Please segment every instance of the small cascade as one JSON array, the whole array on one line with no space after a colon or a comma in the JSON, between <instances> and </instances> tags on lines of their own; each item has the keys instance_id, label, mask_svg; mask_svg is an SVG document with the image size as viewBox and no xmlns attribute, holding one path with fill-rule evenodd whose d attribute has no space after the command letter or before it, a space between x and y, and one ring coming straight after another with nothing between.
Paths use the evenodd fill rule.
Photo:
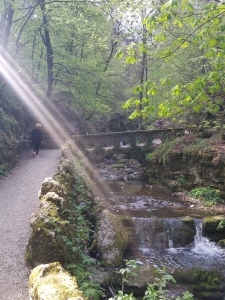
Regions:
<instances>
[{"instance_id":1,"label":"small cascade","mask_svg":"<svg viewBox=\"0 0 225 300\"><path fill-rule=\"evenodd\" d=\"M218 254L220 255L223 254L224 256L224 250L222 249L213 242L210 242L209 238L203 237L202 230L202 220L196 219L195 218L195 223L196 233L194 241L194 247L191 251L197 254L205 254L209 255L214 256Z\"/></svg>"},{"instance_id":2,"label":"small cascade","mask_svg":"<svg viewBox=\"0 0 225 300\"><path fill-rule=\"evenodd\" d=\"M196 219L195 222L195 231L193 227L192 242L187 244L188 239L184 237L187 234L185 226L181 218L174 218L162 219L153 217L151 218L133 218L134 224L135 224L136 238L141 252L143 256L143 262L154 266L161 269L164 266L171 270L175 267L178 268L203 268L208 270L213 269L218 269L225 274L225 250L221 248L202 235L202 220Z\"/></svg>"},{"instance_id":3,"label":"small cascade","mask_svg":"<svg viewBox=\"0 0 225 300\"><path fill-rule=\"evenodd\" d=\"M174 248L174 245L172 236L172 232L171 228L170 223L166 218L164 222L166 229L166 230L168 241L169 248Z\"/></svg>"},{"instance_id":4,"label":"small cascade","mask_svg":"<svg viewBox=\"0 0 225 300\"><path fill-rule=\"evenodd\" d=\"M134 216L133 220L135 225L135 235L139 245L139 248L144 249L160 249L167 248L168 242L167 235L166 233L163 219L155 218L157 217L145 218L135 218Z\"/></svg>"}]
</instances>

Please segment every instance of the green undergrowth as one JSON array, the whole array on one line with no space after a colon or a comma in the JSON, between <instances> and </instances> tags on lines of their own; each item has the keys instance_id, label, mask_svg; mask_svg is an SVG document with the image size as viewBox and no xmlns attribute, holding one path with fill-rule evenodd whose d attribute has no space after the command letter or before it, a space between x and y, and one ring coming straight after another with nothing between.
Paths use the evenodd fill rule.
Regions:
<instances>
[{"instance_id":1,"label":"green undergrowth","mask_svg":"<svg viewBox=\"0 0 225 300\"><path fill-rule=\"evenodd\" d=\"M184 143L185 137L184 135L183 137L179 137L171 141L166 141L156 149L157 150L153 152L146 155L146 160L149 161L153 161L151 160L158 161L159 163L163 163L163 165L165 165L167 161L169 154L180 144Z\"/></svg>"},{"instance_id":2,"label":"green undergrowth","mask_svg":"<svg viewBox=\"0 0 225 300\"><path fill-rule=\"evenodd\" d=\"M193 295L187 291L181 296L176 297L172 296L171 297L167 296L168 292L168 287L171 283L176 285L176 281L172 275L166 273L166 266L162 269L155 272L158 273L158 277L154 279L154 283L148 283L143 299L144 300L189 300L193 299ZM122 274L122 278L121 289L114 297L108 300L132 300L141 299L141 297L137 298L132 294L126 294L124 290L125 288L125 283L129 281L130 276L138 276L138 274L134 272L138 268L136 260L125 260L126 264L125 268L120 268L120 273Z\"/></svg>"},{"instance_id":3,"label":"green undergrowth","mask_svg":"<svg viewBox=\"0 0 225 300\"><path fill-rule=\"evenodd\" d=\"M4 177L8 176L7 168L3 165L1 165L0 168L0 179Z\"/></svg>"},{"instance_id":4,"label":"green undergrowth","mask_svg":"<svg viewBox=\"0 0 225 300\"><path fill-rule=\"evenodd\" d=\"M76 253L81 259L75 263L73 263L64 265L65 269L71 273L71 275L76 277L79 287L83 294L88 299L92 299L97 300L102 296L103 290L98 282L94 280L94 276L95 270L100 266L99 258L99 254L94 251L96 242L93 237L94 233L94 228L92 216L93 203L88 190L84 182L85 174L81 172L81 167L76 158L74 164L76 170L79 174L76 178L76 183L72 186L73 193L70 193L70 211L64 211L67 216L66 220L74 227L76 233L72 239L63 234L62 238L71 252Z\"/></svg>"},{"instance_id":5,"label":"green undergrowth","mask_svg":"<svg viewBox=\"0 0 225 300\"><path fill-rule=\"evenodd\" d=\"M98 283L94 279L94 272L99 265L98 254L95 254L95 258L92 252L95 245L95 241L91 238L94 232L92 223L90 221L87 217L90 211L91 207L90 201L83 198L79 199L80 204L73 204L73 212L72 216L67 220L72 223L76 231L76 235L71 239L65 236L62 236L63 240L73 253L77 253L81 260L75 264L68 264L64 266L72 275L76 277L79 287L82 291L85 297L89 299L98 299L102 295L103 291ZM77 190L81 191L85 187L81 184Z\"/></svg>"},{"instance_id":6,"label":"green undergrowth","mask_svg":"<svg viewBox=\"0 0 225 300\"><path fill-rule=\"evenodd\" d=\"M200 188L195 188L190 191L190 196L196 198L196 199L200 199L203 201L203 205L208 207L219 204L224 203L224 200L219 196L218 191L209 187L198 187Z\"/></svg>"},{"instance_id":7,"label":"green undergrowth","mask_svg":"<svg viewBox=\"0 0 225 300\"><path fill-rule=\"evenodd\" d=\"M210 157L214 155L215 149L214 151L214 146L222 140L218 134L208 139L200 138L196 135L186 135L175 139L171 141L166 141L161 145L157 147L155 151L147 154L145 159L150 162L157 162L161 163L165 166L169 159L169 155L172 153L182 153L182 161L186 161L187 157L196 157L196 153L202 155Z\"/></svg>"},{"instance_id":8,"label":"green undergrowth","mask_svg":"<svg viewBox=\"0 0 225 300\"><path fill-rule=\"evenodd\" d=\"M93 225L90 219L90 213L92 205L91 201L85 198L86 188L81 179L74 188L76 192L76 196L79 192L79 203L73 203L72 212L71 217L67 220L73 223L76 231L76 235L71 239L65 236L62 237L68 248L70 248L73 253L77 253L80 258L80 262L73 264L68 264L64 266L72 275L76 277L79 287L82 291L85 297L96 300L104 293L99 283L94 280L94 274L95 270L99 267L99 263L98 259L99 255L92 251L96 242L93 238L94 231Z\"/></svg>"}]
</instances>

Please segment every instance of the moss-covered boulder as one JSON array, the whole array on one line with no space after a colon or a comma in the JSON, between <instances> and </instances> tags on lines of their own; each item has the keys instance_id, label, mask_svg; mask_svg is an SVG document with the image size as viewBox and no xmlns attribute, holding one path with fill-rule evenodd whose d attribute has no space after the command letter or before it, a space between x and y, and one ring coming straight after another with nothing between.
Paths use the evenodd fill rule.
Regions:
<instances>
[{"instance_id":1,"label":"moss-covered boulder","mask_svg":"<svg viewBox=\"0 0 225 300\"><path fill-rule=\"evenodd\" d=\"M225 239L223 239L218 242L220 243L218 243L220 247L225 248Z\"/></svg>"},{"instance_id":2,"label":"moss-covered boulder","mask_svg":"<svg viewBox=\"0 0 225 300\"><path fill-rule=\"evenodd\" d=\"M204 232L208 233L213 234L223 233L225 237L225 226L220 226L218 225L222 222L224 222L225 225L225 216L223 215L219 215L215 216L209 216L204 218L203 221L203 228Z\"/></svg>"},{"instance_id":3,"label":"moss-covered boulder","mask_svg":"<svg viewBox=\"0 0 225 300\"><path fill-rule=\"evenodd\" d=\"M98 222L96 231L97 241L97 249L100 254L101 260L103 266L119 266L121 263L125 249L126 249L128 238L127 234L124 228L123 228L121 220L115 215L114 215L107 210L103 210L101 214Z\"/></svg>"},{"instance_id":4,"label":"moss-covered boulder","mask_svg":"<svg viewBox=\"0 0 225 300\"><path fill-rule=\"evenodd\" d=\"M136 276L129 275L127 281L125 282L125 286L126 292L134 292L134 290L138 292L139 293L144 293L146 289L148 283L153 283L155 278L159 276L156 271L156 268L150 265L151 266L140 266L132 272L136 274ZM116 290L120 290L121 288L122 279L122 275L120 272L112 270L109 274L109 271L96 270L95 276L95 280L99 283L104 287L108 287L111 283Z\"/></svg>"},{"instance_id":5,"label":"moss-covered boulder","mask_svg":"<svg viewBox=\"0 0 225 300\"><path fill-rule=\"evenodd\" d=\"M63 215L59 212L62 212L64 200L56 194L50 192L43 197L41 202L37 211L33 213L31 217L30 224L32 228L32 233L29 239L27 247L26 256L27 263L33 267L38 265L42 263L47 263L57 261L63 264L67 263L71 263L75 262L79 260L79 256L73 252L68 241L72 240L76 233L74 227L70 225L68 221L62 218Z\"/></svg>"},{"instance_id":6,"label":"moss-covered boulder","mask_svg":"<svg viewBox=\"0 0 225 300\"><path fill-rule=\"evenodd\" d=\"M223 299L224 287L221 280L221 274L217 271L212 270L210 271L202 269L192 268L191 269L181 270L175 270L174 277L176 279L177 283L182 283L187 284L188 290L194 294L194 298L197 299L210 299L217 300L215 299L221 300Z\"/></svg>"},{"instance_id":7,"label":"moss-covered boulder","mask_svg":"<svg viewBox=\"0 0 225 300\"><path fill-rule=\"evenodd\" d=\"M63 188L61 184L57 181L50 177L49 178L45 178L43 182L42 183L39 193L39 199L40 199L44 196L49 192L53 192L62 197L62 196L66 194L66 193Z\"/></svg>"},{"instance_id":8,"label":"moss-covered boulder","mask_svg":"<svg viewBox=\"0 0 225 300\"><path fill-rule=\"evenodd\" d=\"M121 163L116 163L118 164L113 164L112 163L111 168L125 168L125 164Z\"/></svg>"},{"instance_id":9,"label":"moss-covered boulder","mask_svg":"<svg viewBox=\"0 0 225 300\"><path fill-rule=\"evenodd\" d=\"M195 223L193 218L189 216L186 216L182 218L182 222L188 226L193 229L195 229Z\"/></svg>"},{"instance_id":10,"label":"moss-covered boulder","mask_svg":"<svg viewBox=\"0 0 225 300\"><path fill-rule=\"evenodd\" d=\"M33 269L30 275L29 280L29 291L31 300L65 300L84 300L82 293L78 288L77 281L76 283L76 278L71 276L68 272L63 269L59 263L56 262L48 264L43 264Z\"/></svg>"}]
</instances>

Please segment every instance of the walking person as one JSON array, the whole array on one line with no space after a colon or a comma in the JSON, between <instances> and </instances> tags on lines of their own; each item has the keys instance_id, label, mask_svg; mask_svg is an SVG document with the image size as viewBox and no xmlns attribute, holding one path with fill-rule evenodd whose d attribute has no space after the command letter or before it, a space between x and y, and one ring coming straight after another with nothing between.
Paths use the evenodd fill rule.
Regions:
<instances>
[{"instance_id":1,"label":"walking person","mask_svg":"<svg viewBox=\"0 0 225 300\"><path fill-rule=\"evenodd\" d=\"M33 146L33 151L32 155L35 159L35 157L39 157L38 155L41 143L42 143L42 128L41 124L37 123L35 126L35 127L31 132L31 138Z\"/></svg>"},{"instance_id":2,"label":"walking person","mask_svg":"<svg viewBox=\"0 0 225 300\"><path fill-rule=\"evenodd\" d=\"M158 118L154 124L155 127L158 128L162 128L162 121L158 116Z\"/></svg>"}]
</instances>

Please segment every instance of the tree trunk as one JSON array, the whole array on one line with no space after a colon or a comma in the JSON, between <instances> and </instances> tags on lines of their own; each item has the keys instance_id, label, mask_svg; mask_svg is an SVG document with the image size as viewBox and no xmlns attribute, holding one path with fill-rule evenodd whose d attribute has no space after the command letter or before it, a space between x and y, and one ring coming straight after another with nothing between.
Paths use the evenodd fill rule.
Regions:
<instances>
[{"instance_id":1,"label":"tree trunk","mask_svg":"<svg viewBox=\"0 0 225 300\"><path fill-rule=\"evenodd\" d=\"M147 53L143 51L142 53L141 66L140 83L141 88L142 86L142 92L140 92L139 97L140 102L142 103L144 91L144 85L145 79L147 82ZM144 26L143 28L143 35L142 42L144 46L146 43L146 34ZM142 129L142 117L140 114L139 121L139 130ZM140 104L139 109L141 112L142 108L142 104Z\"/></svg>"},{"instance_id":2,"label":"tree trunk","mask_svg":"<svg viewBox=\"0 0 225 300\"><path fill-rule=\"evenodd\" d=\"M48 29L49 25L49 24L45 7L45 0L40 0L40 5L42 13L43 22L44 30L44 41L46 49L47 57L47 66L48 80L48 84L46 94L46 98L49 99L50 99L53 88L53 51L51 43L50 34Z\"/></svg>"},{"instance_id":3,"label":"tree trunk","mask_svg":"<svg viewBox=\"0 0 225 300\"><path fill-rule=\"evenodd\" d=\"M12 1L8 3L8 7L3 20L1 39L1 51L2 51L4 55L4 53L7 49L12 23L14 12L12 5L12 3L15 1L13 0Z\"/></svg>"}]
</instances>

